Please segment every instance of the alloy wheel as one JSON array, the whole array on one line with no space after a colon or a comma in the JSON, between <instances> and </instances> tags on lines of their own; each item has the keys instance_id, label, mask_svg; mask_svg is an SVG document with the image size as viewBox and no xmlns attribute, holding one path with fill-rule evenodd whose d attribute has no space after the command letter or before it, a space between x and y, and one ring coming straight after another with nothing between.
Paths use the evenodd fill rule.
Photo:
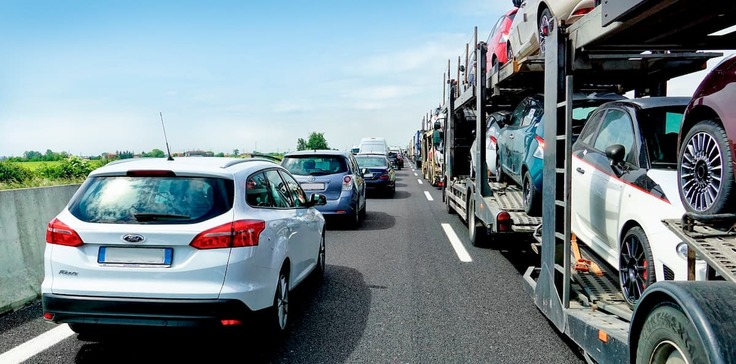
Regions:
<instances>
[{"instance_id":1,"label":"alloy wheel","mask_svg":"<svg viewBox=\"0 0 736 364\"><path fill-rule=\"evenodd\" d=\"M706 211L718 200L718 196L724 176L724 167L722 163L722 152L718 143L712 136L704 132L700 132L695 134L688 140L681 159L681 176L682 190L687 203L696 211Z\"/></svg>"},{"instance_id":2,"label":"alloy wheel","mask_svg":"<svg viewBox=\"0 0 736 364\"><path fill-rule=\"evenodd\" d=\"M621 286L624 297L630 305L635 303L641 296L647 285L648 269L654 269L648 266L648 260L642 243L635 235L630 235L624 241L621 248L620 259L620 268L619 270Z\"/></svg>"},{"instance_id":3,"label":"alloy wheel","mask_svg":"<svg viewBox=\"0 0 736 364\"><path fill-rule=\"evenodd\" d=\"M279 278L275 300L275 305L277 318L277 322L278 326L281 331L285 330L288 320L289 302L289 298L288 281L285 274L281 272Z\"/></svg>"}]
</instances>

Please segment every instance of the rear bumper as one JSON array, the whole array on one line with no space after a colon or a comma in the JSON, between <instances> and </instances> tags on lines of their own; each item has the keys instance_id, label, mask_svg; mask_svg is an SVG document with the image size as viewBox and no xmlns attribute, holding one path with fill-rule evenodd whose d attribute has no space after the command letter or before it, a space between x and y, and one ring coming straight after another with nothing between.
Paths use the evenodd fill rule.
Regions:
<instances>
[{"instance_id":1,"label":"rear bumper","mask_svg":"<svg viewBox=\"0 0 736 364\"><path fill-rule=\"evenodd\" d=\"M49 320L58 323L72 323L160 327L201 328L216 328L221 327L221 320L239 320L244 323L254 312L239 300L231 300L215 299L207 300L122 298L77 296L49 294L42 294L42 303L44 315L48 313L53 314L53 318Z\"/></svg>"},{"instance_id":2,"label":"rear bumper","mask_svg":"<svg viewBox=\"0 0 736 364\"><path fill-rule=\"evenodd\" d=\"M326 205L316 206L316 209L324 215L349 215L354 213L358 203L354 203L352 195L341 195L341 197L337 199L333 200L328 199Z\"/></svg>"}]
</instances>

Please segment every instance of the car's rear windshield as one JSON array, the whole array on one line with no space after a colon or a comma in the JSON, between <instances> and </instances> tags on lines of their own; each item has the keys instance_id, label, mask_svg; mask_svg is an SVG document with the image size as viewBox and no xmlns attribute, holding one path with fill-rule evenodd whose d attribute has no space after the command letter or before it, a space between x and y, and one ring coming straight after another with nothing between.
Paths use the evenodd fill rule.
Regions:
<instances>
[{"instance_id":1,"label":"car's rear windshield","mask_svg":"<svg viewBox=\"0 0 736 364\"><path fill-rule=\"evenodd\" d=\"M386 158L382 157L372 157L358 156L356 158L358 163L361 168L387 167L387 162Z\"/></svg>"},{"instance_id":2,"label":"car's rear windshield","mask_svg":"<svg viewBox=\"0 0 736 364\"><path fill-rule=\"evenodd\" d=\"M200 222L225 213L232 208L234 197L234 184L232 180L217 178L199 177L102 176L89 178L80 188L80 193L70 204L70 213L82 221L96 223L127 224L186 224Z\"/></svg>"},{"instance_id":3,"label":"car's rear windshield","mask_svg":"<svg viewBox=\"0 0 736 364\"><path fill-rule=\"evenodd\" d=\"M321 156L317 155L305 155L303 156L290 156L284 157L281 164L285 168L294 175L326 175L330 174L343 173L349 171L344 156L334 155L325 155Z\"/></svg>"}]
</instances>

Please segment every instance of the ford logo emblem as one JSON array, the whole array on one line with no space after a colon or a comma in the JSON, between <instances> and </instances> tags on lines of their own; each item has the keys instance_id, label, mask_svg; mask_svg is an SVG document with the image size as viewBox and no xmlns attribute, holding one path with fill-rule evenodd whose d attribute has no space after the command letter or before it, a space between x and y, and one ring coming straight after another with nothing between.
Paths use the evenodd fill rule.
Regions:
<instances>
[{"instance_id":1,"label":"ford logo emblem","mask_svg":"<svg viewBox=\"0 0 736 364\"><path fill-rule=\"evenodd\" d=\"M137 234L127 234L122 237L122 238L125 242L134 243L142 243L145 239L146 238L141 235Z\"/></svg>"}]
</instances>

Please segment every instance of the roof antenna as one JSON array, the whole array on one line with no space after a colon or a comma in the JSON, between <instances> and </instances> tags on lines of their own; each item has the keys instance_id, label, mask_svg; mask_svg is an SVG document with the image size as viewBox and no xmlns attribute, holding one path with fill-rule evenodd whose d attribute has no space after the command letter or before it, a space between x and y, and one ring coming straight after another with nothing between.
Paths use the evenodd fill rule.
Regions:
<instances>
[{"instance_id":1,"label":"roof antenna","mask_svg":"<svg viewBox=\"0 0 736 364\"><path fill-rule=\"evenodd\" d=\"M167 138L165 128L162 112L160 112L160 116L162 125L162 127L164 134L165 140L168 156L167 160L169 161L173 161L174 160L171 154Z\"/></svg>"}]
</instances>

